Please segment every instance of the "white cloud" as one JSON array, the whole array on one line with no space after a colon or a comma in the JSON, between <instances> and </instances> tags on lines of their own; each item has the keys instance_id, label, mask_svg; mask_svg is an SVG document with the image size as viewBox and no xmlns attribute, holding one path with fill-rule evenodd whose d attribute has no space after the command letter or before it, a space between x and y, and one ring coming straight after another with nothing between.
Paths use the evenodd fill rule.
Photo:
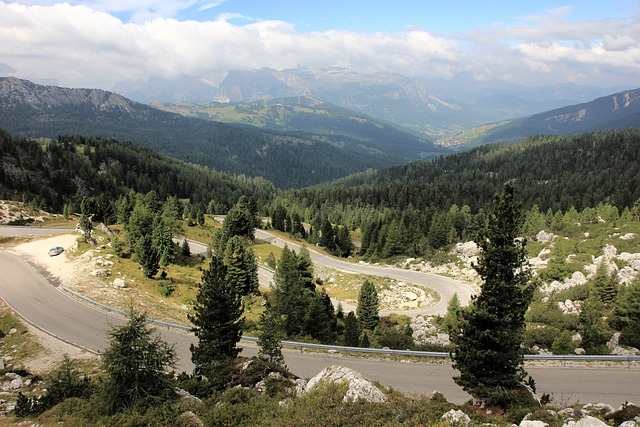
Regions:
<instances>
[{"instance_id":1,"label":"white cloud","mask_svg":"<svg viewBox=\"0 0 640 427\"><path fill-rule=\"evenodd\" d=\"M143 2L94 0L82 4L19 5L0 2L0 59L21 78L57 78L61 85L110 88L118 81L145 79L153 75L168 78L189 75L211 78L231 69L240 69L344 66L362 72L388 71L418 77L450 77L462 71L469 72L483 80L504 78L510 81L532 85L568 81L585 84L606 85L622 84L638 86L637 77L640 73L640 18L574 22L566 19L567 9L559 9L542 16L521 17L514 25L497 24L487 28L477 28L466 34L436 34L413 28L403 32L367 34L341 30L301 33L290 23L279 21L259 21L243 16L220 15L217 20L204 22L184 21L159 16L174 16L179 9L192 8L204 10L215 8L221 1L200 2L195 0ZM115 17L116 13L128 13L139 18L127 23ZM250 23L240 25L230 22L237 16Z\"/></svg>"}]
</instances>

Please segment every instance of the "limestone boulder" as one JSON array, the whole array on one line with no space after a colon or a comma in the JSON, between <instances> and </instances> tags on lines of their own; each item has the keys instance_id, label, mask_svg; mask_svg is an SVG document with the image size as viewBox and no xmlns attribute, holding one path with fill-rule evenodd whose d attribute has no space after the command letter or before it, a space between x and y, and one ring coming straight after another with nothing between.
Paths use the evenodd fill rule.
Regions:
<instances>
[{"instance_id":1,"label":"limestone boulder","mask_svg":"<svg viewBox=\"0 0 640 427\"><path fill-rule=\"evenodd\" d=\"M451 409L451 410L442 415L441 419L446 422L453 427L468 427L471 421L470 417L461 410L457 410Z\"/></svg>"},{"instance_id":2,"label":"limestone boulder","mask_svg":"<svg viewBox=\"0 0 640 427\"><path fill-rule=\"evenodd\" d=\"M577 420L569 420L563 424L563 427L610 427L606 423L599 419L591 416L586 416Z\"/></svg>"},{"instance_id":3,"label":"limestone boulder","mask_svg":"<svg viewBox=\"0 0 640 427\"><path fill-rule=\"evenodd\" d=\"M387 397L375 385L365 378L358 372L343 366L334 365L324 369L314 377L305 385L303 393L310 392L321 384L326 383L346 383L348 388L343 398L344 402L362 400L375 403L387 402Z\"/></svg>"},{"instance_id":4,"label":"limestone boulder","mask_svg":"<svg viewBox=\"0 0 640 427\"><path fill-rule=\"evenodd\" d=\"M519 425L519 427L549 427L549 424L545 422L537 420L523 420Z\"/></svg>"}]
</instances>

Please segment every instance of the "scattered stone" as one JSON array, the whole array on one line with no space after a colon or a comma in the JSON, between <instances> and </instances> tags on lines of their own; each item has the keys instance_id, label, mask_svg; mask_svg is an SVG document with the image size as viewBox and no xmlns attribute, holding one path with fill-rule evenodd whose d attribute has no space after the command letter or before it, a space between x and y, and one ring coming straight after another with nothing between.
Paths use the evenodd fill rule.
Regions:
<instances>
[{"instance_id":1,"label":"scattered stone","mask_svg":"<svg viewBox=\"0 0 640 427\"><path fill-rule=\"evenodd\" d=\"M624 240L631 240L636 238L637 236L637 234L635 233L627 233L627 234L620 236L619 235L619 239Z\"/></svg>"},{"instance_id":2,"label":"scattered stone","mask_svg":"<svg viewBox=\"0 0 640 427\"><path fill-rule=\"evenodd\" d=\"M519 425L519 427L549 427L549 424L542 421L534 420L523 420Z\"/></svg>"},{"instance_id":3,"label":"scattered stone","mask_svg":"<svg viewBox=\"0 0 640 427\"><path fill-rule=\"evenodd\" d=\"M614 411L614 408L610 405L602 403L597 403L595 404L591 403L587 403L582 407L582 412L588 415L601 415L599 416L605 415Z\"/></svg>"},{"instance_id":4,"label":"scattered stone","mask_svg":"<svg viewBox=\"0 0 640 427\"><path fill-rule=\"evenodd\" d=\"M24 381L20 375L10 372L5 374L6 377L11 378L11 381L5 381L0 388L4 391L13 391L21 389L24 385Z\"/></svg>"},{"instance_id":5,"label":"scattered stone","mask_svg":"<svg viewBox=\"0 0 640 427\"><path fill-rule=\"evenodd\" d=\"M582 272L577 271L572 274L571 278L567 278L562 282L554 281L550 284L541 287L541 291L547 294L549 294L554 291L567 289L569 288L587 283L588 279Z\"/></svg>"},{"instance_id":6,"label":"scattered stone","mask_svg":"<svg viewBox=\"0 0 640 427\"><path fill-rule=\"evenodd\" d=\"M559 302L557 303L561 310L562 310L564 314L568 314L575 313L579 314L580 312L581 305L579 301L574 302L570 300L567 299L563 304L563 302Z\"/></svg>"},{"instance_id":7,"label":"scattered stone","mask_svg":"<svg viewBox=\"0 0 640 427\"><path fill-rule=\"evenodd\" d=\"M324 369L309 381L304 388L304 393L308 393L323 382L344 383L348 383L348 389L343 399L344 402L363 400L374 403L381 403L387 401L387 397L376 387L368 380L363 377L360 373L346 367L334 365Z\"/></svg>"},{"instance_id":8,"label":"scattered stone","mask_svg":"<svg viewBox=\"0 0 640 427\"><path fill-rule=\"evenodd\" d=\"M640 350L636 348L632 347L627 348L620 346L619 341L621 333L615 332L612 337L606 344L610 350L611 354L629 356L636 355L640 354Z\"/></svg>"},{"instance_id":9,"label":"scattered stone","mask_svg":"<svg viewBox=\"0 0 640 427\"><path fill-rule=\"evenodd\" d=\"M585 349L580 347L579 347L575 349L574 352L577 355L585 355L586 353Z\"/></svg>"},{"instance_id":10,"label":"scattered stone","mask_svg":"<svg viewBox=\"0 0 640 427\"><path fill-rule=\"evenodd\" d=\"M480 252L480 248L474 241L468 241L470 242L457 243L453 250L449 254L456 254L460 255L464 260L476 256Z\"/></svg>"},{"instance_id":11,"label":"scattered stone","mask_svg":"<svg viewBox=\"0 0 640 427\"><path fill-rule=\"evenodd\" d=\"M98 269L90 272L90 275L94 277L108 277L109 275L109 274L108 270L104 269Z\"/></svg>"},{"instance_id":12,"label":"scattered stone","mask_svg":"<svg viewBox=\"0 0 640 427\"><path fill-rule=\"evenodd\" d=\"M9 332L9 335L12 335L18 332L16 328L11 328Z\"/></svg>"},{"instance_id":13,"label":"scattered stone","mask_svg":"<svg viewBox=\"0 0 640 427\"><path fill-rule=\"evenodd\" d=\"M466 427L470 425L471 420L469 416L460 410L451 409L451 410L445 413L441 418L443 420L449 423L453 427Z\"/></svg>"},{"instance_id":14,"label":"scattered stone","mask_svg":"<svg viewBox=\"0 0 640 427\"><path fill-rule=\"evenodd\" d=\"M113 282L113 286L117 288L127 288L128 286L125 280L124 280L120 278L116 278Z\"/></svg>"},{"instance_id":15,"label":"scattered stone","mask_svg":"<svg viewBox=\"0 0 640 427\"><path fill-rule=\"evenodd\" d=\"M569 420L563 424L563 427L610 427L606 423L594 417L588 415L576 421L574 420Z\"/></svg>"},{"instance_id":16,"label":"scattered stone","mask_svg":"<svg viewBox=\"0 0 640 427\"><path fill-rule=\"evenodd\" d=\"M557 237L556 235L552 233L548 233L543 230L541 230L536 236L537 241L545 243L552 243L555 238Z\"/></svg>"}]
</instances>

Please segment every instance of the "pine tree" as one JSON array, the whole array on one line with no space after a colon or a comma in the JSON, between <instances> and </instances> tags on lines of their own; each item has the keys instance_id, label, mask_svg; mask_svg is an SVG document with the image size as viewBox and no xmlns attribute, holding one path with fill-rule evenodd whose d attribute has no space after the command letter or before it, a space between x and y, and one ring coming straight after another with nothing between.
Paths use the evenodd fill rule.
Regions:
<instances>
[{"instance_id":1,"label":"pine tree","mask_svg":"<svg viewBox=\"0 0 640 427\"><path fill-rule=\"evenodd\" d=\"M242 316L243 311L241 298L235 288L227 278L227 270L221 259L214 254L209 269L204 272L202 282L197 293L193 314L188 316L193 325L192 330L198 340L198 345L191 345L192 360L194 364L202 370L206 377L220 388L225 388L228 384L233 367L233 361L241 350L236 345L241 340L243 323Z\"/></svg>"},{"instance_id":2,"label":"pine tree","mask_svg":"<svg viewBox=\"0 0 640 427\"><path fill-rule=\"evenodd\" d=\"M156 219L156 224L153 229L152 238L153 245L159 256L159 264L164 267L174 260L176 253L176 249L173 242L173 238L170 227L165 225L158 216Z\"/></svg>"},{"instance_id":3,"label":"pine tree","mask_svg":"<svg viewBox=\"0 0 640 427\"><path fill-rule=\"evenodd\" d=\"M274 311L268 300L265 309L260 318L259 326L260 330L259 335L259 344L260 348L258 357L282 368L286 368L284 357L282 353L282 347L280 341L285 337L282 328L282 320L280 315Z\"/></svg>"},{"instance_id":4,"label":"pine tree","mask_svg":"<svg viewBox=\"0 0 640 427\"><path fill-rule=\"evenodd\" d=\"M459 326L459 320L462 314L462 309L458 295L455 292L449 303L447 309L447 313L443 319L442 323L442 327L446 330L450 337L454 335L458 332Z\"/></svg>"},{"instance_id":5,"label":"pine tree","mask_svg":"<svg viewBox=\"0 0 640 427\"><path fill-rule=\"evenodd\" d=\"M379 319L379 304L377 292L372 282L366 279L360 289L356 314L360 325L362 329L370 330L372 331L377 326Z\"/></svg>"},{"instance_id":6,"label":"pine tree","mask_svg":"<svg viewBox=\"0 0 640 427\"><path fill-rule=\"evenodd\" d=\"M598 298L602 303L607 304L613 303L615 301L618 291L618 283L614 275L610 275L608 268L604 262L599 267L592 282L594 287L595 293Z\"/></svg>"},{"instance_id":7,"label":"pine tree","mask_svg":"<svg viewBox=\"0 0 640 427\"><path fill-rule=\"evenodd\" d=\"M286 337L292 337L302 334L304 330L307 309L310 299L311 291L306 287L299 268L299 262L294 251L289 250L285 245L278 261L274 279L271 302L276 313L283 316L283 327Z\"/></svg>"},{"instance_id":8,"label":"pine tree","mask_svg":"<svg viewBox=\"0 0 640 427\"><path fill-rule=\"evenodd\" d=\"M315 292L314 274L313 263L311 259L309 250L303 245L298 252L296 256L297 264L297 268L300 274L303 286L308 289Z\"/></svg>"},{"instance_id":9,"label":"pine tree","mask_svg":"<svg viewBox=\"0 0 640 427\"><path fill-rule=\"evenodd\" d=\"M622 333L620 343L638 348L640 347L640 278L637 278L633 283L623 289L618 298L614 313L615 316L621 324L621 329Z\"/></svg>"},{"instance_id":10,"label":"pine tree","mask_svg":"<svg viewBox=\"0 0 640 427\"><path fill-rule=\"evenodd\" d=\"M142 269L144 275L149 278L153 277L158 272L161 255L154 243L151 235L144 235L139 238L134 247L136 258Z\"/></svg>"},{"instance_id":11,"label":"pine tree","mask_svg":"<svg viewBox=\"0 0 640 427\"><path fill-rule=\"evenodd\" d=\"M86 242L88 242L91 237L91 235L93 228L91 222L87 217L85 214L82 214L79 220L79 227L82 232L83 232L84 240Z\"/></svg>"},{"instance_id":12,"label":"pine tree","mask_svg":"<svg viewBox=\"0 0 640 427\"><path fill-rule=\"evenodd\" d=\"M227 268L227 278L236 288L237 292L241 295L249 295L257 292L259 287L258 276L258 265L252 249L246 245L245 240L238 236L233 236L227 243L226 249L224 253L224 263Z\"/></svg>"},{"instance_id":13,"label":"pine tree","mask_svg":"<svg viewBox=\"0 0 640 427\"><path fill-rule=\"evenodd\" d=\"M228 212L223 223L223 228L227 231L229 236L240 236L252 241L254 240L255 230L258 224L250 200L245 196L241 196L238 201Z\"/></svg>"},{"instance_id":14,"label":"pine tree","mask_svg":"<svg viewBox=\"0 0 640 427\"><path fill-rule=\"evenodd\" d=\"M338 256L343 257L347 257L350 255L353 248L353 244L348 228L342 225L339 229L336 239Z\"/></svg>"},{"instance_id":15,"label":"pine tree","mask_svg":"<svg viewBox=\"0 0 640 427\"><path fill-rule=\"evenodd\" d=\"M145 313L138 313L132 310L129 314L129 319L125 325L112 329L109 333L109 347L101 353L102 367L107 376L103 388L104 398L111 413L134 407L138 403L157 403L174 394L172 374L166 371L175 366L177 360L174 348L159 337L149 325L150 321Z\"/></svg>"},{"instance_id":16,"label":"pine tree","mask_svg":"<svg viewBox=\"0 0 640 427\"><path fill-rule=\"evenodd\" d=\"M598 298L592 295L583 302L579 318L579 328L582 338L581 346L585 349L588 354L600 354L604 351L603 347L607 340L606 326L603 320L603 305Z\"/></svg>"},{"instance_id":17,"label":"pine tree","mask_svg":"<svg viewBox=\"0 0 640 427\"><path fill-rule=\"evenodd\" d=\"M182 256L189 257L191 254L190 250L190 246L187 239L185 238L181 246L181 252Z\"/></svg>"},{"instance_id":18,"label":"pine tree","mask_svg":"<svg viewBox=\"0 0 640 427\"><path fill-rule=\"evenodd\" d=\"M359 346L360 331L360 327L358 322L353 312L350 311L344 321L344 342L345 346L355 347Z\"/></svg>"},{"instance_id":19,"label":"pine tree","mask_svg":"<svg viewBox=\"0 0 640 427\"><path fill-rule=\"evenodd\" d=\"M485 404L507 406L513 402L514 395L520 390L525 376L522 345L525 329L524 316L533 295L534 286L530 281L530 274L526 263L525 240L518 239L520 220L520 208L514 199L514 187L510 184L506 184L502 196L496 197L494 211L480 236L479 243L482 249L478 265L474 266L484 282L480 295L473 300L471 307L463 311L459 332L452 337L455 348L453 367L460 371L460 375L454 378L455 382L471 395Z\"/></svg>"}]
</instances>

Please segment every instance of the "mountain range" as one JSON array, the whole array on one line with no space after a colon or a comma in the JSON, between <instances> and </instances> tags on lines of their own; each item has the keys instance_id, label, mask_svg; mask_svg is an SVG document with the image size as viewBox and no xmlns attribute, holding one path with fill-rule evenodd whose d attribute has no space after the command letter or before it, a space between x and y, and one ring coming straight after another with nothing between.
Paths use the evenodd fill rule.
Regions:
<instances>
[{"instance_id":1,"label":"mountain range","mask_svg":"<svg viewBox=\"0 0 640 427\"><path fill-rule=\"evenodd\" d=\"M114 87L114 91L141 102L156 102L172 103L185 102L206 103L210 102L235 103L287 97L310 96L365 115L392 123L433 138L447 136L482 124L531 115L556 108L588 101L615 91L608 89L570 84L542 87L526 87L501 81L479 81L470 74L459 75L450 80L438 79L429 80L412 78L392 73L380 73L364 74L341 68L316 69L300 68L281 70L265 68L259 70L245 71L229 71L224 78L214 81L205 78L183 77L171 80L158 78L135 82L121 82Z\"/></svg>"},{"instance_id":2,"label":"mountain range","mask_svg":"<svg viewBox=\"0 0 640 427\"><path fill-rule=\"evenodd\" d=\"M403 163L418 157L432 158L447 152L446 148L436 146L428 141L408 134L402 139L396 131L393 139L386 140L381 137L360 138L358 142L337 139L331 140L302 135L263 130L254 127L231 125L209 120L185 117L133 101L115 93L96 89L75 89L38 85L29 81L9 77L0 79L0 126L16 136L32 138L37 137L55 138L62 134L77 134L113 138L137 143L179 159L232 173L264 177L281 188L299 187L315 184L370 168L380 168ZM405 142L416 150L409 154L397 146Z\"/></svg>"},{"instance_id":3,"label":"mountain range","mask_svg":"<svg viewBox=\"0 0 640 427\"><path fill-rule=\"evenodd\" d=\"M598 98L590 102L560 108L526 117L483 126L466 131L448 139L446 145L451 145L466 148L498 142L512 142L521 140L531 135L574 135L601 130L607 130L640 127L640 88L621 92Z\"/></svg>"}]
</instances>

